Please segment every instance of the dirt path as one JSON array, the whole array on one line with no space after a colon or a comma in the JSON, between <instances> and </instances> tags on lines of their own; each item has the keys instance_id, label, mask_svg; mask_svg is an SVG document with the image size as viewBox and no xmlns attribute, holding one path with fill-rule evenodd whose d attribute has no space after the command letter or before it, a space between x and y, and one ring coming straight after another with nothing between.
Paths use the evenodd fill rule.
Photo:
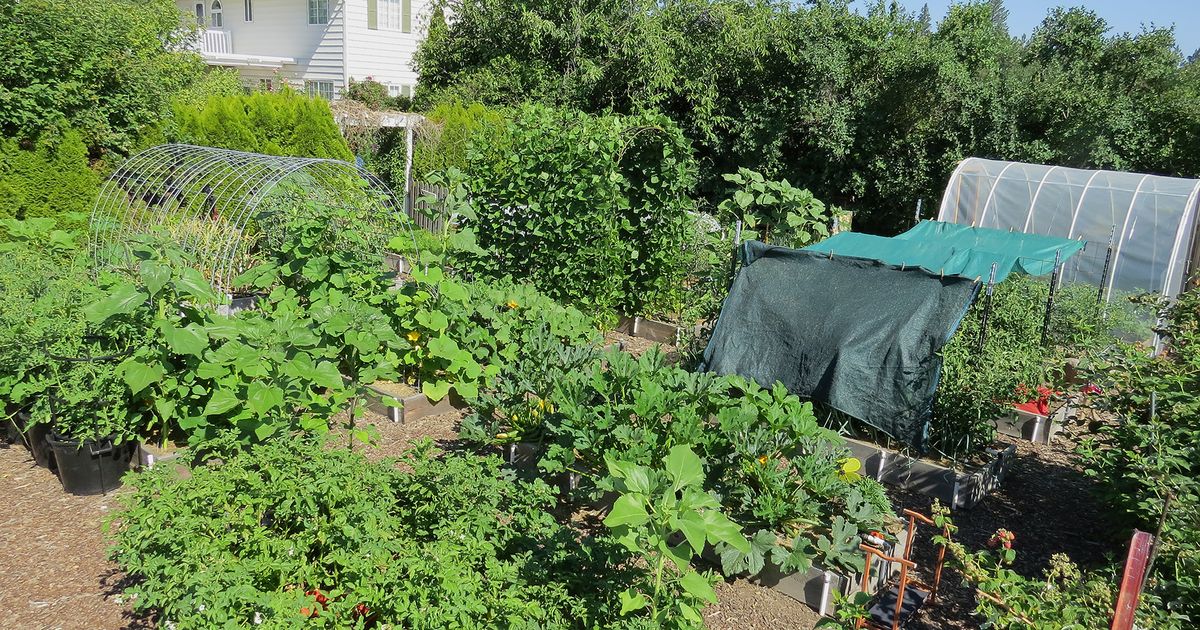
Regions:
<instances>
[{"instance_id":1,"label":"dirt path","mask_svg":"<svg viewBox=\"0 0 1200 630\"><path fill-rule=\"evenodd\" d=\"M49 470L35 466L24 446L4 444L0 448L0 545L4 550L0 560L0 629L81 629L145 627L144 623L132 617L116 597L118 576L115 566L105 559L105 544L101 523L105 515L117 505L113 496L77 497L64 492L56 476Z\"/></svg>"},{"instance_id":2,"label":"dirt path","mask_svg":"<svg viewBox=\"0 0 1200 630\"><path fill-rule=\"evenodd\" d=\"M1109 540L1096 535L1107 530L1103 523L1103 510L1090 491L1097 482L1084 476L1071 453L1076 443L1070 435L1060 434L1049 447L1021 441L1009 442L1017 445L1017 457L1002 486L972 509L955 513L951 515L959 530L955 538L973 549L982 549L997 528L1006 528L1015 534L1014 548L1018 554L1013 569L1027 578L1041 578L1051 556L1056 553L1065 553L1084 569L1106 565L1106 554L1122 557L1125 541ZM964 586L956 572L948 571L943 578L940 602L923 613L913 627L917 629L977 628L981 622L972 615L976 604L973 589ZM933 566L935 548L929 542L932 531L928 527L919 530L913 558L922 569L922 578L928 580L927 568ZM930 499L888 487L896 510L910 508L928 514Z\"/></svg>"}]
</instances>

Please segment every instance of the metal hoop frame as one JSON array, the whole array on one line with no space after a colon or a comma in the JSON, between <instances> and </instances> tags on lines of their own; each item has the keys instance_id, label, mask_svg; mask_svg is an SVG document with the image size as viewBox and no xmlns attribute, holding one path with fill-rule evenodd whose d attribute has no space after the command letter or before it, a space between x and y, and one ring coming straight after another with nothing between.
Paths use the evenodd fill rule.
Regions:
<instances>
[{"instance_id":1,"label":"metal hoop frame","mask_svg":"<svg viewBox=\"0 0 1200 630\"><path fill-rule=\"evenodd\" d=\"M89 238L97 269L117 265L129 260L125 245L134 237L164 228L184 250L192 254L197 264L218 290L231 293L233 281L247 266L257 240L252 232L263 215L270 212L272 202L290 190L298 190L321 201L362 210L369 222L353 229L378 230L392 224L406 226L414 241L406 211L386 184L363 168L341 160L275 156L184 144L169 144L152 147L129 158L102 185L92 211ZM380 245L380 257L386 250Z\"/></svg>"}]
</instances>

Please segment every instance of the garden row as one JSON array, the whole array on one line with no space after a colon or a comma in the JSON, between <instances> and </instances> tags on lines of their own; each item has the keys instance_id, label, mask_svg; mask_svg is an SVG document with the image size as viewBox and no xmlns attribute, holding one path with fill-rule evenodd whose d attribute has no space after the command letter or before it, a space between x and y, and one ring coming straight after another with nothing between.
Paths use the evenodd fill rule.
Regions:
<instances>
[{"instance_id":1,"label":"garden row","mask_svg":"<svg viewBox=\"0 0 1200 630\"><path fill-rule=\"evenodd\" d=\"M432 266L398 289L355 231L338 229L355 211L309 204L290 209L278 247L239 280L262 295L257 309L221 315L212 288L177 247L153 236L133 244L129 264L94 281L80 252L40 250L33 242L10 248L3 269L2 364L4 403L26 436L45 426L56 443L87 458L100 446L169 441L186 446L190 473L180 480L176 467L162 465L138 476L117 521L117 560L140 579L131 588L137 607L155 610L183 627L301 618L318 611L337 625L412 620L521 619L543 627L583 619L691 625L711 595L712 572L697 573L688 563L707 549L720 554L728 572L758 571L768 562L794 572L817 562L849 572L861 567L860 538L895 522L879 484L842 470L848 454L834 434L818 427L810 407L780 389L666 367L657 352L637 360L616 351L600 355L594 320L512 281L465 282ZM572 497L610 492L606 532L590 533L585 544L546 514L556 501L545 482L514 482L497 469L498 458L412 456L407 473L366 462L316 438L343 427L353 441L371 438L356 422L372 382L408 382L433 400L457 395L476 409L463 431L486 452L499 443L531 440L547 448L540 468L548 475L571 471L581 479ZM394 581L415 571L433 571L431 590ZM440 545L462 566L428 564L428 549ZM489 595L468 586L481 580L509 585ZM381 567L383 573L369 580L367 567ZM313 484L297 494L288 484ZM215 526L228 535L206 537Z\"/></svg>"}]
</instances>

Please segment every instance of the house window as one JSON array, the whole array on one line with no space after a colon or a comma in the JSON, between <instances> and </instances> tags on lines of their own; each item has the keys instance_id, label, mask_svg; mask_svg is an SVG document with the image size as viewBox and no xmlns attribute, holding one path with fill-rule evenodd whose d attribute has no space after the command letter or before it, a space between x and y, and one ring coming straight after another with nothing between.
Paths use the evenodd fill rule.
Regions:
<instances>
[{"instance_id":1,"label":"house window","mask_svg":"<svg viewBox=\"0 0 1200 630\"><path fill-rule=\"evenodd\" d=\"M334 96L334 84L330 81L306 81L305 86L306 94L311 97L320 97L328 100L332 100Z\"/></svg>"},{"instance_id":2,"label":"house window","mask_svg":"<svg viewBox=\"0 0 1200 630\"><path fill-rule=\"evenodd\" d=\"M398 31L407 33L411 31L411 0L368 0L368 28Z\"/></svg>"},{"instance_id":3,"label":"house window","mask_svg":"<svg viewBox=\"0 0 1200 630\"><path fill-rule=\"evenodd\" d=\"M210 13L210 25L214 28L221 28L223 25L223 14L220 0L214 0L212 3Z\"/></svg>"},{"instance_id":4,"label":"house window","mask_svg":"<svg viewBox=\"0 0 1200 630\"><path fill-rule=\"evenodd\" d=\"M273 83L272 79L260 78L258 83L258 87L260 91L267 92L273 91Z\"/></svg>"},{"instance_id":5,"label":"house window","mask_svg":"<svg viewBox=\"0 0 1200 630\"><path fill-rule=\"evenodd\" d=\"M379 13L378 22L381 28L388 30L400 30L402 20L402 16L400 0L378 0L378 9Z\"/></svg>"},{"instance_id":6,"label":"house window","mask_svg":"<svg viewBox=\"0 0 1200 630\"><path fill-rule=\"evenodd\" d=\"M311 25L320 25L329 23L329 4L328 0L308 0L308 23Z\"/></svg>"},{"instance_id":7,"label":"house window","mask_svg":"<svg viewBox=\"0 0 1200 630\"><path fill-rule=\"evenodd\" d=\"M253 22L253 15L252 0L244 0L244 22Z\"/></svg>"},{"instance_id":8,"label":"house window","mask_svg":"<svg viewBox=\"0 0 1200 630\"><path fill-rule=\"evenodd\" d=\"M205 13L205 5L201 2L197 2L194 6L195 13L197 20L198 24L202 27L206 24Z\"/></svg>"},{"instance_id":9,"label":"house window","mask_svg":"<svg viewBox=\"0 0 1200 630\"><path fill-rule=\"evenodd\" d=\"M387 85L389 97L395 97L400 95L400 86L396 85Z\"/></svg>"}]
</instances>

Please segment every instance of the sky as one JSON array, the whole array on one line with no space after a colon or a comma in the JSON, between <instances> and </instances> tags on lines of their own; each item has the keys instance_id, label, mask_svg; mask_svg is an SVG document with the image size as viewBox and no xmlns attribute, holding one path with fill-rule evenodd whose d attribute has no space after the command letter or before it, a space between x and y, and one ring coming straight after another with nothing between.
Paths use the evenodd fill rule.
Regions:
<instances>
[{"instance_id":1,"label":"sky","mask_svg":"<svg viewBox=\"0 0 1200 630\"><path fill-rule=\"evenodd\" d=\"M1175 35L1179 46L1185 57L1200 48L1200 0L1005 0L1004 4L1009 12L1009 30L1015 36L1028 35L1045 17L1050 8L1061 6L1083 6L1095 12L1107 21L1112 28L1110 35L1124 32L1137 33L1143 24L1161 26L1175 25ZM944 17L951 0L900 0L901 5L917 13L926 2L935 23ZM868 5L867 0L856 0L853 4L860 9Z\"/></svg>"}]
</instances>

